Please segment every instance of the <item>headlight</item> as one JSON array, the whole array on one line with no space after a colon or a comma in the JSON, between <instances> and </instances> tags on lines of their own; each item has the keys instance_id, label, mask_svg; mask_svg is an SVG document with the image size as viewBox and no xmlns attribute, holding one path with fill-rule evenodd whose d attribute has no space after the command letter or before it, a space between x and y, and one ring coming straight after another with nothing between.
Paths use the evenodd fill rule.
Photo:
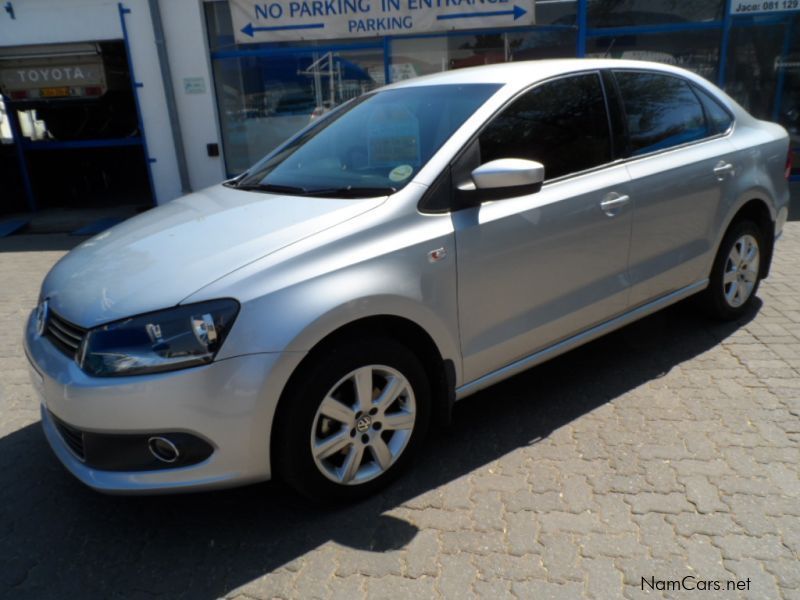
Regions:
<instances>
[{"instance_id":1,"label":"headlight","mask_svg":"<svg viewBox=\"0 0 800 600\"><path fill-rule=\"evenodd\" d=\"M76 358L81 369L93 376L120 376L174 370L210 363L221 346L233 323L239 309L239 303L230 298L202 303L187 305L134 317L108 324L89 331L84 338Z\"/></svg>"}]
</instances>

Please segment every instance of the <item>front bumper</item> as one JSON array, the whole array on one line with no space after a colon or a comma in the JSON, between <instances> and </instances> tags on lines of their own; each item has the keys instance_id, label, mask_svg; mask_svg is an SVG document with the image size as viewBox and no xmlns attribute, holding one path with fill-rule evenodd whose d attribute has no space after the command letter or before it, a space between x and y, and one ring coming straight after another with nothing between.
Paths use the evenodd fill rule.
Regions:
<instances>
[{"instance_id":1,"label":"front bumper","mask_svg":"<svg viewBox=\"0 0 800 600\"><path fill-rule=\"evenodd\" d=\"M158 374L113 378L94 378L87 375L47 339L36 335L34 321L31 317L25 331L25 350L31 365L31 378L41 398L43 430L54 452L68 470L86 485L102 492L128 494L215 489L270 479L270 432L277 402L290 372L303 356L298 353L270 353L241 356L215 362L205 366ZM212 455L196 465L154 470L101 470L90 466L75 453L65 441L53 418L79 430L101 434L138 434L155 435L166 432L184 432L205 440L213 447Z\"/></svg>"}]
</instances>

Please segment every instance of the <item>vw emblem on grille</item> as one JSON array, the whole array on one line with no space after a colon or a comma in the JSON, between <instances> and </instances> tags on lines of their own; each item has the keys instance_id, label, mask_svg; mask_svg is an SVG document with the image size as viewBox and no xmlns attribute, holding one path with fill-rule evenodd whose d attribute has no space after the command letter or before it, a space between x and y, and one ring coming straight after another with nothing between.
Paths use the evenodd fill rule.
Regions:
<instances>
[{"instance_id":1,"label":"vw emblem on grille","mask_svg":"<svg viewBox=\"0 0 800 600\"><path fill-rule=\"evenodd\" d=\"M45 299L38 305L36 315L36 331L37 335L41 336L44 334L49 314L49 308L48 301L49 300Z\"/></svg>"}]
</instances>

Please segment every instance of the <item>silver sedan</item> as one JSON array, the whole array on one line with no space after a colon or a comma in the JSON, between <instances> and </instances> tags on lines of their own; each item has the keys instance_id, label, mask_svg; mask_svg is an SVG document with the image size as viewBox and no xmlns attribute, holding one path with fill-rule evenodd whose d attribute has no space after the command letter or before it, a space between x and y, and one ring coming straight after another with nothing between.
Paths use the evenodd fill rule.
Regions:
<instances>
[{"instance_id":1,"label":"silver sedan","mask_svg":"<svg viewBox=\"0 0 800 600\"><path fill-rule=\"evenodd\" d=\"M760 280L768 275L774 244L787 217L789 142L785 129L754 118L708 81L681 69L644 62L601 60L559 60L498 65L454 71L399 83L359 97L323 115L239 177L156 208L83 243L51 269L24 333L33 381L41 393L42 422L47 439L66 468L87 485L104 492L139 493L219 488L280 477L305 495L329 501L350 500L376 491L409 464L431 425L448 422L454 401L691 295L713 318L734 319L751 309Z\"/></svg>"}]
</instances>

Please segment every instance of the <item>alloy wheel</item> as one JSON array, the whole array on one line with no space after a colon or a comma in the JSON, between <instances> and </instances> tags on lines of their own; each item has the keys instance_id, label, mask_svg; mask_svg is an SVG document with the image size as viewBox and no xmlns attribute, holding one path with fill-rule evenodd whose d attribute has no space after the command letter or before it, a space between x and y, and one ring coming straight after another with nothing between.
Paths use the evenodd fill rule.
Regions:
<instances>
[{"instance_id":1,"label":"alloy wheel","mask_svg":"<svg viewBox=\"0 0 800 600\"><path fill-rule=\"evenodd\" d=\"M357 368L338 381L324 397L316 413L312 426L310 444L314 463L323 475L336 483L344 485L358 485L374 479L382 474L396 462L407 446L412 434L416 419L416 404L412 386L402 373L386 365L368 365Z\"/></svg>"},{"instance_id":2,"label":"alloy wheel","mask_svg":"<svg viewBox=\"0 0 800 600\"><path fill-rule=\"evenodd\" d=\"M751 234L745 234L738 238L734 243L727 258L723 274L723 290L725 299L728 305L734 308L742 306L750 297L758 279L760 255L757 241Z\"/></svg>"}]
</instances>

